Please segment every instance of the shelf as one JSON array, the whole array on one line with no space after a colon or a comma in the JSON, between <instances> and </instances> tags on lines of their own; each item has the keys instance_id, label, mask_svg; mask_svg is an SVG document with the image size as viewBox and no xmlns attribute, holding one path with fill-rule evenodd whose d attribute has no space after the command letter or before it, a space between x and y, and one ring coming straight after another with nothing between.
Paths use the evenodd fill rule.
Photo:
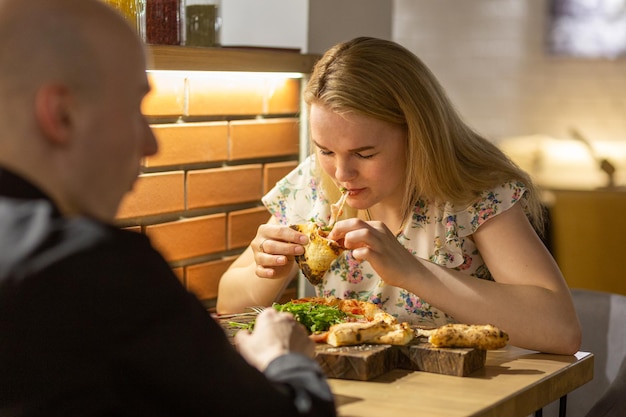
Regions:
<instances>
[{"instance_id":1,"label":"shelf","mask_svg":"<svg viewBox=\"0 0 626 417\"><path fill-rule=\"evenodd\" d=\"M196 71L241 71L264 72L287 72L310 73L319 56L288 51L247 48L220 48L190 47L155 45L148 45L148 50L151 56L148 65L148 70L173 70Z\"/></svg>"}]
</instances>

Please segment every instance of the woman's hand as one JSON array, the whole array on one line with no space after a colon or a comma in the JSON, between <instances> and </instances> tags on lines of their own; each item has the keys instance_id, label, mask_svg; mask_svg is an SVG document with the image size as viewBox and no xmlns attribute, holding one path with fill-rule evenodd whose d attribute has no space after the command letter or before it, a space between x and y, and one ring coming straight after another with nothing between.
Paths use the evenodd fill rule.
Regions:
<instances>
[{"instance_id":1,"label":"woman's hand","mask_svg":"<svg viewBox=\"0 0 626 417\"><path fill-rule=\"evenodd\" d=\"M255 272L258 277L265 278L283 278L292 271L292 267L295 255L302 255L304 252L304 246L308 241L308 237L301 233L288 227L270 222L259 227L256 237L252 241L250 246L253 251L256 268Z\"/></svg>"},{"instance_id":2,"label":"woman's hand","mask_svg":"<svg viewBox=\"0 0 626 417\"><path fill-rule=\"evenodd\" d=\"M219 314L227 314L243 312L246 307L259 305L268 306L278 298L289 284L297 275L298 269L294 259L295 255L305 253L302 245L308 242L307 236L286 226L280 225L277 219L272 216L268 222L258 228L257 234L246 249L231 265L223 275L219 283L219 289L216 309Z\"/></svg>"},{"instance_id":3,"label":"woman's hand","mask_svg":"<svg viewBox=\"0 0 626 417\"><path fill-rule=\"evenodd\" d=\"M341 243L348 249L352 250L352 255L355 259L368 261L384 281L388 284L405 288L405 281L420 268L419 262L406 248L401 245L394 234L381 221L365 221L354 218L337 222L328 237Z\"/></svg>"}]
</instances>

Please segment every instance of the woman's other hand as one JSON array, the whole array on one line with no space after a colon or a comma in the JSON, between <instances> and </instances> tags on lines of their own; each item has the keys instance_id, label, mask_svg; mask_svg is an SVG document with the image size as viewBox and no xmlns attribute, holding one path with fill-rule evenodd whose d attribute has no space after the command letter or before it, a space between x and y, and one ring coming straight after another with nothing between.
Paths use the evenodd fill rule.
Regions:
<instances>
[{"instance_id":1,"label":"woman's other hand","mask_svg":"<svg viewBox=\"0 0 626 417\"><path fill-rule=\"evenodd\" d=\"M341 242L343 246L352 251L352 256L356 259L362 261L368 261L384 281L388 284L405 288L404 280L412 275L416 269L417 260L409 251L400 244L396 236L389 230L385 224L379 221L368 221L355 218L337 222L328 238Z\"/></svg>"}]
</instances>

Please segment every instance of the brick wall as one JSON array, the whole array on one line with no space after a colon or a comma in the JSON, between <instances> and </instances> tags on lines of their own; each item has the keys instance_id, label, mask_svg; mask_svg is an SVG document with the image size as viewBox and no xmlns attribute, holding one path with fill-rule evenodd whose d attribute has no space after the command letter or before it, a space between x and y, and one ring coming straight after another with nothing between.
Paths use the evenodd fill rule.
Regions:
<instances>
[{"instance_id":1,"label":"brick wall","mask_svg":"<svg viewBox=\"0 0 626 417\"><path fill-rule=\"evenodd\" d=\"M209 75L205 73L155 72L149 74L153 90L145 100L143 109L151 124L159 145L159 153L143 160L143 170L133 190L123 200L117 219L119 225L149 236L154 246L161 251L185 287L194 293L210 308L214 308L220 276L256 235L257 227L268 220L269 214L259 199L283 176L297 165L299 152L300 79L260 75L237 78L231 73ZM295 296L295 286L288 288L285 298Z\"/></svg>"}]
</instances>

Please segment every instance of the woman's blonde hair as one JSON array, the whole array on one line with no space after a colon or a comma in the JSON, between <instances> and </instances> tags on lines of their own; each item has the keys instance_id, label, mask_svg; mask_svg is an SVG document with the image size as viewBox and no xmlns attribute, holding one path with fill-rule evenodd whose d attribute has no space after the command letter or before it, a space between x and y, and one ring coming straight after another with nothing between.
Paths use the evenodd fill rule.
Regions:
<instances>
[{"instance_id":1,"label":"woman's blonde hair","mask_svg":"<svg viewBox=\"0 0 626 417\"><path fill-rule=\"evenodd\" d=\"M541 230L542 211L537 192L528 174L518 167L492 143L475 132L460 118L437 79L420 59L397 43L376 38L360 37L339 44L328 50L316 64L304 92L304 99L308 106L318 104L338 113L353 112L405 127L407 132L406 149L406 185L403 218L409 218L417 201L420 197L462 205L472 204L480 193L512 180L521 181L528 189L526 210L533 224ZM328 195L337 193L330 189Z\"/></svg>"}]
</instances>

